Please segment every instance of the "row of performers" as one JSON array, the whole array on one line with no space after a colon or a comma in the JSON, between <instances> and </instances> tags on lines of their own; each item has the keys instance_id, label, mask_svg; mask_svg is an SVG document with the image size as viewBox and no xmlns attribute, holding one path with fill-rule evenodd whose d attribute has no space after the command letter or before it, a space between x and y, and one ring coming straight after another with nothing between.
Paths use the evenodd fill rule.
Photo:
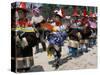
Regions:
<instances>
[{"instance_id":1,"label":"row of performers","mask_svg":"<svg viewBox=\"0 0 100 75\"><path fill-rule=\"evenodd\" d=\"M69 38L69 45L68 45L70 56L74 56L73 57L77 55L77 49L78 49L80 44L82 45L81 48L81 53L83 53L83 45L85 45L86 46L86 50L87 52L87 47L88 42L87 42L89 38L91 35L91 29L93 29L95 31L96 28L91 28L90 30L90 26L88 24L84 24L86 25L80 27L70 28L70 26L61 22L62 17L58 14L56 13L54 18L53 19L52 23L45 22L43 16L40 14L38 9L37 8L33 10L33 15L31 20L30 23L26 17L27 16L26 13L29 12L25 10L27 9L20 8L16 8L18 12L19 18L19 19L16 23L17 27L16 32L12 30L12 50L17 49L15 51L15 56L12 52L12 62L13 64L16 60L16 64L14 68L16 68L16 71L19 72L21 70L26 70L26 71L30 69L34 64L33 57L32 47L36 46L36 53L39 52L39 43L41 43L43 47L43 50L46 51L46 41L45 43L46 36L49 43L48 50L47 48L48 56L51 56L53 53L55 60L55 67L57 68L59 67L59 63L61 56L61 48L64 44L64 39L65 41L68 36ZM15 27L15 22L13 17L12 19L12 29L14 25ZM12 9L12 14L15 13L15 9ZM23 29L23 26L26 30L24 31L20 29L22 27ZM93 37L94 39L97 37ZM15 45L16 45L16 47L15 49ZM81 43L80 41L81 38ZM15 43L17 44L13 44ZM16 42L15 41L16 39Z\"/></svg>"}]
</instances>

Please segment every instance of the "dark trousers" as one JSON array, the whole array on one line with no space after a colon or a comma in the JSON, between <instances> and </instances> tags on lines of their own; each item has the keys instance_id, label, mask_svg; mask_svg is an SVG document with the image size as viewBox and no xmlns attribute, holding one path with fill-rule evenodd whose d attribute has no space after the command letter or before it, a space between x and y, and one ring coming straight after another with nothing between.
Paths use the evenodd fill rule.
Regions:
<instances>
[{"instance_id":1,"label":"dark trousers","mask_svg":"<svg viewBox=\"0 0 100 75\"><path fill-rule=\"evenodd\" d=\"M46 51L46 46L45 42L40 42L43 48L43 51ZM36 53L40 52L39 51L39 44L37 44L36 47Z\"/></svg>"},{"instance_id":2,"label":"dark trousers","mask_svg":"<svg viewBox=\"0 0 100 75\"><path fill-rule=\"evenodd\" d=\"M44 52L45 50L46 52L46 44L45 40L46 38L45 31L40 29L38 29L39 36L39 40L42 46ZM39 42L36 46L36 53L40 52L39 51Z\"/></svg>"}]
</instances>

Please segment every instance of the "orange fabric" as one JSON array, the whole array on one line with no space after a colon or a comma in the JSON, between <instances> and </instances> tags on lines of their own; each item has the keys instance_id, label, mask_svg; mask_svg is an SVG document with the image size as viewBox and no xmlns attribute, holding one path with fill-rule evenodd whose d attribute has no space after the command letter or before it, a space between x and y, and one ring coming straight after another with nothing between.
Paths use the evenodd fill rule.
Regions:
<instances>
[{"instance_id":1,"label":"orange fabric","mask_svg":"<svg viewBox=\"0 0 100 75\"><path fill-rule=\"evenodd\" d=\"M45 28L51 31L53 28L53 26L48 23L41 24L41 27L44 28Z\"/></svg>"},{"instance_id":2,"label":"orange fabric","mask_svg":"<svg viewBox=\"0 0 100 75\"><path fill-rule=\"evenodd\" d=\"M57 20L55 21L57 26L61 26L62 25L61 21L58 20L57 22Z\"/></svg>"}]
</instances>

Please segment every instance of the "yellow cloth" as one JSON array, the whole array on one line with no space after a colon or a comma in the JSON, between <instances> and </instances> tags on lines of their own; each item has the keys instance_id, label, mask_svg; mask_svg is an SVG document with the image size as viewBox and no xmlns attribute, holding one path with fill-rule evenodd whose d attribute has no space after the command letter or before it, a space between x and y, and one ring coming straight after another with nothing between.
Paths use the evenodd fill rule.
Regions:
<instances>
[{"instance_id":1,"label":"yellow cloth","mask_svg":"<svg viewBox=\"0 0 100 75\"><path fill-rule=\"evenodd\" d=\"M59 31L58 30L58 26L54 26L53 28L53 32Z\"/></svg>"},{"instance_id":2,"label":"yellow cloth","mask_svg":"<svg viewBox=\"0 0 100 75\"><path fill-rule=\"evenodd\" d=\"M68 42L70 47L78 48L79 46L79 42L74 40L69 40L69 42Z\"/></svg>"},{"instance_id":3,"label":"yellow cloth","mask_svg":"<svg viewBox=\"0 0 100 75\"><path fill-rule=\"evenodd\" d=\"M15 30L17 30L25 32L35 32L35 29L31 27L25 27L27 28L21 27L16 27Z\"/></svg>"},{"instance_id":4,"label":"yellow cloth","mask_svg":"<svg viewBox=\"0 0 100 75\"><path fill-rule=\"evenodd\" d=\"M48 58L50 59L51 58L53 53L49 50L48 49L47 54Z\"/></svg>"}]
</instances>

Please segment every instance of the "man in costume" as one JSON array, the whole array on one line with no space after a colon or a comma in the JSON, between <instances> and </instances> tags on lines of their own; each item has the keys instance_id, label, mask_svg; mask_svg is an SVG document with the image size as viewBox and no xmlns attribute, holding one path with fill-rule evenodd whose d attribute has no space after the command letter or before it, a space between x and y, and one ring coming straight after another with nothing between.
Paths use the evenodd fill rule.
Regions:
<instances>
[{"instance_id":1,"label":"man in costume","mask_svg":"<svg viewBox=\"0 0 100 75\"><path fill-rule=\"evenodd\" d=\"M64 42L65 38L66 40L67 34L65 30L66 30L66 25L63 25L61 21L61 20L63 17L62 18L61 8L59 11L54 14L54 18L53 19L54 23L50 25L54 26L52 28L52 30L49 36L48 37L49 46L48 47L48 56L52 55L53 53L55 61L54 63L55 69L58 69L60 64L61 52L61 47L63 46ZM60 10L60 14L59 12Z\"/></svg>"},{"instance_id":2,"label":"man in costume","mask_svg":"<svg viewBox=\"0 0 100 75\"><path fill-rule=\"evenodd\" d=\"M45 34L44 30L41 28L41 24L44 20L43 16L40 14L40 11L37 7L32 10L33 14L31 21L31 23L33 26L34 27L35 27L37 31L37 35L39 39L41 44L42 44L43 50L43 51L47 51L46 50L45 37L46 37ZM40 52L39 51L39 45L40 44L36 45L36 53Z\"/></svg>"},{"instance_id":3,"label":"man in costume","mask_svg":"<svg viewBox=\"0 0 100 75\"><path fill-rule=\"evenodd\" d=\"M32 47L33 47L39 42L35 40L39 39L37 38L33 28L32 29L31 23L30 25L27 17L27 15L28 11L26 7L26 3L22 2L21 2L17 8L13 8L16 10L13 12L17 12L18 14L18 18L15 24L16 26L15 27L15 31L12 31L12 35L13 45L11 46L15 47L16 51L15 50L16 54L15 53L16 57L16 71L18 72L27 71L34 65L33 56L33 52ZM15 43L17 44L14 44Z\"/></svg>"}]
</instances>

